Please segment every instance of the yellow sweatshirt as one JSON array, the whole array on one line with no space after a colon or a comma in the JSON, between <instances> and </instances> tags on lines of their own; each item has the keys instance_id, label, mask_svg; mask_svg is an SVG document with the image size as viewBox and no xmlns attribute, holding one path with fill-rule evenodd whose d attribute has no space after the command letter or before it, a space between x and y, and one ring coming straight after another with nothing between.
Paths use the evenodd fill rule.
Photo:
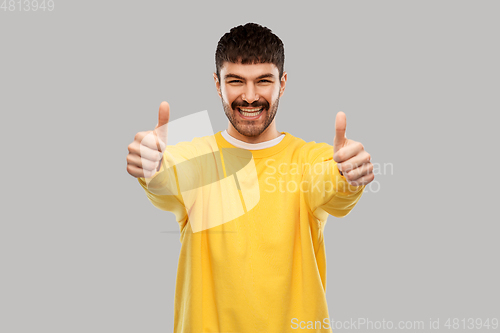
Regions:
<instances>
[{"instance_id":1,"label":"yellow sweatshirt","mask_svg":"<svg viewBox=\"0 0 500 333\"><path fill-rule=\"evenodd\" d=\"M179 224L181 247L176 282L174 324L174 333L231 332L249 333L313 332L331 332L326 297L326 268L325 245L323 233L328 214L338 217L346 216L362 196L364 186L350 186L339 172L333 160L333 146L324 143L306 142L287 133L280 143L272 147L259 150L245 150L234 147L219 132L214 135L167 147L160 170L152 178L138 178L152 204L160 209L173 212Z\"/></svg>"}]
</instances>

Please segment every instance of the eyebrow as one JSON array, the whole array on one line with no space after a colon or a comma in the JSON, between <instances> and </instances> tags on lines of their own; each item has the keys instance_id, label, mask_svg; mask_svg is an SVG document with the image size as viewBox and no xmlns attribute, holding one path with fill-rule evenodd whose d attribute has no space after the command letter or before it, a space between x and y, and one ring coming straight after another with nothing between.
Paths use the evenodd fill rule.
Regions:
<instances>
[{"instance_id":1,"label":"eyebrow","mask_svg":"<svg viewBox=\"0 0 500 333\"><path fill-rule=\"evenodd\" d=\"M224 80L228 79L229 78L234 78L244 80L246 79L238 75L234 74L227 74L224 76ZM258 80L264 78L270 78L274 79L275 77L276 76L270 73L266 73L266 74L261 75L256 78L256 80Z\"/></svg>"}]
</instances>

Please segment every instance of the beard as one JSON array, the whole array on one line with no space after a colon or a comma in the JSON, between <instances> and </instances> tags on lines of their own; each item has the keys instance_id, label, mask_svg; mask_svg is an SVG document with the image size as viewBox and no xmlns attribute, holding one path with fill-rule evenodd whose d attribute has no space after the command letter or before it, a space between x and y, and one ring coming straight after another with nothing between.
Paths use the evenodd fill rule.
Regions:
<instances>
[{"instance_id":1,"label":"beard","mask_svg":"<svg viewBox=\"0 0 500 333\"><path fill-rule=\"evenodd\" d=\"M232 125L241 135L249 137L256 137L263 133L267 129L274 119L276 115L279 103L279 96L272 104L270 108L266 100L262 103L256 102L250 104L243 102L238 102L234 101L231 107L221 98L225 114ZM235 115L238 106L245 107L263 107L262 116L256 120L244 120L240 119Z\"/></svg>"}]
</instances>

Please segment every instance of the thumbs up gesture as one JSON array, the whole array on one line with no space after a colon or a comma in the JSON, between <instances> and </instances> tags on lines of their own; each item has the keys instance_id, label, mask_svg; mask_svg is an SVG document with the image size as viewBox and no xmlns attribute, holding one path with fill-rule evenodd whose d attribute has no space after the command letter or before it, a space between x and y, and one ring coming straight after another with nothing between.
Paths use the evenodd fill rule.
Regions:
<instances>
[{"instance_id":1,"label":"thumbs up gesture","mask_svg":"<svg viewBox=\"0 0 500 333\"><path fill-rule=\"evenodd\" d=\"M346 179L349 184L356 186L368 184L374 180L373 167L370 154L364 150L364 146L359 142L347 139L345 135L346 129L346 115L342 112L338 112L336 116L335 127L335 135L333 145L334 153L333 158L340 172Z\"/></svg>"},{"instance_id":2,"label":"thumbs up gesture","mask_svg":"<svg viewBox=\"0 0 500 333\"><path fill-rule=\"evenodd\" d=\"M161 102L158 115L158 123L153 131L138 132L135 136L134 141L128 146L127 165L127 172L134 177L146 177L148 178L154 176L156 172L160 170L163 156L167 143L167 125L169 120L170 112L169 104L166 102Z\"/></svg>"}]
</instances>

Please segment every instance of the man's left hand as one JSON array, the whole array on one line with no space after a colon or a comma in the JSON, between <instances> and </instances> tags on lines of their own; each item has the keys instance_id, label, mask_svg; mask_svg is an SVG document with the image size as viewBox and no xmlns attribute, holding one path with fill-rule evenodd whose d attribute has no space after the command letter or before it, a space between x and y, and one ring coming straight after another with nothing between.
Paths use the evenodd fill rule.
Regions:
<instances>
[{"instance_id":1,"label":"man's left hand","mask_svg":"<svg viewBox=\"0 0 500 333\"><path fill-rule=\"evenodd\" d=\"M374 180L373 166L370 154L364 150L364 146L359 142L347 139L345 135L346 129L346 116L344 112L338 112L336 116L335 127L336 132L333 145L334 149L333 159L337 164L338 169L350 185L358 186L368 184Z\"/></svg>"}]
</instances>

